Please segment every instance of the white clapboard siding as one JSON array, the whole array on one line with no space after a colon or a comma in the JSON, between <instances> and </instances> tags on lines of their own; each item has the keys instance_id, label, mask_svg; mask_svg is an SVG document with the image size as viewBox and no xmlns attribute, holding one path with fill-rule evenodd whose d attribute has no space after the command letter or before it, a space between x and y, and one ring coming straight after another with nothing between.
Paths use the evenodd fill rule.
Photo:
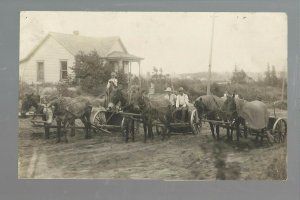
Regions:
<instances>
[{"instance_id":1,"label":"white clapboard siding","mask_svg":"<svg viewBox=\"0 0 300 200\"><path fill-rule=\"evenodd\" d=\"M20 79L28 83L37 83L37 62L42 61L44 62L44 73L45 82L58 82L60 79L60 61L68 61L68 73L72 73L71 67L74 65L74 56L70 53L54 39L50 36L37 50L29 59L25 61L20 63Z\"/></svg>"}]
</instances>

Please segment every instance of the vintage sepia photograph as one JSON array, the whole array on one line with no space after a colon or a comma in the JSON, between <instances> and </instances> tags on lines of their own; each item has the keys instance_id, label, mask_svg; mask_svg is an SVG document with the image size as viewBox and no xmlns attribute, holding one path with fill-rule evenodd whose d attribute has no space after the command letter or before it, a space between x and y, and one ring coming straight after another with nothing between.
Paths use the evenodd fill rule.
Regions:
<instances>
[{"instance_id":1,"label":"vintage sepia photograph","mask_svg":"<svg viewBox=\"0 0 300 200\"><path fill-rule=\"evenodd\" d=\"M283 13L215 12L103 12L21 11L20 16L19 86L18 179L109 179L200 180L287 180L287 59L288 55L287 48L287 15Z\"/></svg>"}]
</instances>

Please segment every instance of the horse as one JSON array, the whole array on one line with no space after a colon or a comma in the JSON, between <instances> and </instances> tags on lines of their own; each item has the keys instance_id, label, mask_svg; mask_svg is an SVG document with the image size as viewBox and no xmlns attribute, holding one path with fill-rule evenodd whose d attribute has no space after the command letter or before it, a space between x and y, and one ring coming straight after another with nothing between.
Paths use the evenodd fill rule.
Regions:
<instances>
[{"instance_id":1,"label":"horse","mask_svg":"<svg viewBox=\"0 0 300 200\"><path fill-rule=\"evenodd\" d=\"M198 115L200 119L205 118L209 120L222 121L228 122L226 120L222 112L222 107L224 103L224 98L221 98L214 95L204 95L197 98L194 103L195 108L197 109ZM214 124L210 121L209 123L213 138L219 140L219 126L217 123L215 127L217 136L216 138L214 127ZM227 127L227 140L229 140L233 137L230 137L230 132L228 124Z\"/></svg>"},{"instance_id":2,"label":"horse","mask_svg":"<svg viewBox=\"0 0 300 200\"><path fill-rule=\"evenodd\" d=\"M170 131L169 131L171 116L172 112L171 114L170 102L162 96L151 95L149 96L147 95L145 90L144 90L139 93L138 94L138 98L135 99L134 104L139 110L140 113L142 117L144 132L144 142L146 143L148 137L152 140L154 139L153 128L153 120L157 120L163 124L162 136L162 140L164 140L166 136L170 139ZM159 101L155 100L155 98L159 98Z\"/></svg>"},{"instance_id":3,"label":"horse","mask_svg":"<svg viewBox=\"0 0 300 200\"><path fill-rule=\"evenodd\" d=\"M36 95L32 93L33 94L26 94L22 101L21 110L21 117L25 117L26 112L28 112L31 107L35 107L35 111L32 119L35 119L36 116L39 115L43 118L41 119L46 122L44 127L45 131L45 139L49 139L49 135L50 129L49 125L52 120L53 116L51 111L50 108L45 105L40 103L40 95Z\"/></svg>"},{"instance_id":4,"label":"horse","mask_svg":"<svg viewBox=\"0 0 300 200\"><path fill-rule=\"evenodd\" d=\"M35 113L40 114L41 114L42 110L42 107L40 107L40 95L36 95L33 93L31 94L25 94L25 96L22 100L21 105L21 116L24 117L26 116L26 112L28 112L32 106L33 107L35 108Z\"/></svg>"},{"instance_id":5,"label":"horse","mask_svg":"<svg viewBox=\"0 0 300 200\"><path fill-rule=\"evenodd\" d=\"M237 137L237 141L239 141L240 131L239 127L240 123L244 123L244 127L246 128L246 124L247 122L247 127L256 132L256 137L255 141L258 142L259 132L261 137L260 141L262 145L264 134L269 132L265 132L268 125L269 117L269 113L267 109L267 106L262 102L257 100L249 102L245 100L241 99L235 98L235 95L233 93L232 97L228 96L227 97L222 108L225 114L229 119L230 121L235 123L237 128L236 127Z\"/></svg>"},{"instance_id":6,"label":"horse","mask_svg":"<svg viewBox=\"0 0 300 200\"><path fill-rule=\"evenodd\" d=\"M63 132L65 141L67 144L68 140L67 137L66 128L67 124L71 125L71 136L75 136L75 130L74 128L76 119L80 119L84 125L85 129L85 139L87 139L91 138L90 134L89 134L91 127L90 119L92 107L90 103L86 98L80 97L71 98L69 97L59 97L49 102L50 108L51 106L53 110L53 114L56 120L57 124L57 143L61 142L61 130L63 127ZM48 112L46 116L50 117L51 112ZM52 124L52 121L48 122Z\"/></svg>"},{"instance_id":7,"label":"horse","mask_svg":"<svg viewBox=\"0 0 300 200\"><path fill-rule=\"evenodd\" d=\"M120 94L116 96L114 94L112 99L114 103L117 103L115 99L115 97L119 97L120 100L119 103L123 112L128 113L140 114L140 111L138 106L137 103L135 103L139 97L139 89L135 88L136 89L131 88L127 99L123 97L127 96L123 93ZM124 126L125 132L124 134L125 138L125 142L127 143L129 139L129 135L131 132L132 140L133 141L135 141L135 121L132 116L128 116L124 118Z\"/></svg>"}]
</instances>

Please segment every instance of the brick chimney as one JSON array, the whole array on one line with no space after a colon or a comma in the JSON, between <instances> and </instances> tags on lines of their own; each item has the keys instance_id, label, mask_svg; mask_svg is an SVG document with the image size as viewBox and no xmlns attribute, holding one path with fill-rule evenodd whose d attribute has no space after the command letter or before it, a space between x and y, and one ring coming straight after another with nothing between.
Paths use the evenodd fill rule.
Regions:
<instances>
[{"instance_id":1,"label":"brick chimney","mask_svg":"<svg viewBox=\"0 0 300 200\"><path fill-rule=\"evenodd\" d=\"M78 30L74 30L73 33L73 35L77 35L78 36L79 35L79 31Z\"/></svg>"}]
</instances>

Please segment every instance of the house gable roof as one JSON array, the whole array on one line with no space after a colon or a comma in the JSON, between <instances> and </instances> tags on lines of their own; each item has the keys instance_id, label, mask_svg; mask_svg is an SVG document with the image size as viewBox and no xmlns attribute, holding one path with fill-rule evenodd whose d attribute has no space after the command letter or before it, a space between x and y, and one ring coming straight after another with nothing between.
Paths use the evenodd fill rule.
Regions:
<instances>
[{"instance_id":1,"label":"house gable roof","mask_svg":"<svg viewBox=\"0 0 300 200\"><path fill-rule=\"evenodd\" d=\"M132 61L138 61L143 60L143 58L127 53L118 51L114 51L112 52L107 55L107 59L113 59L111 60L122 58L123 60Z\"/></svg>"},{"instance_id":2,"label":"house gable roof","mask_svg":"<svg viewBox=\"0 0 300 200\"><path fill-rule=\"evenodd\" d=\"M120 38L118 37L106 37L102 38L94 37L80 36L82 35L67 34L50 32L25 58L20 61L21 62L28 60L45 42L49 37L51 37L55 40L69 52L74 56L80 52L80 51L85 52L90 52L94 50L96 50L100 57L106 57L110 52L111 54L111 50L116 43L119 42L121 46L125 53L128 53Z\"/></svg>"}]
</instances>

